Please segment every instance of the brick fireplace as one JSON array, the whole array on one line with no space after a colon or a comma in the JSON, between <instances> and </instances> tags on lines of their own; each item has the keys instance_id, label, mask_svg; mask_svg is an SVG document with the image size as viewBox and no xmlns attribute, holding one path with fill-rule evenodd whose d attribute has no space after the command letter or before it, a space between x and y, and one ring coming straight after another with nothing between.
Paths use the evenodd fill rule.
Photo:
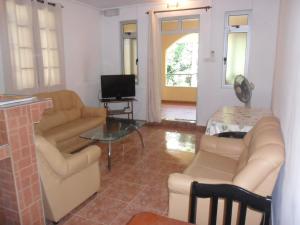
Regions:
<instances>
[{"instance_id":1,"label":"brick fireplace","mask_svg":"<svg viewBox=\"0 0 300 225\"><path fill-rule=\"evenodd\" d=\"M34 123L38 123L45 109L53 107L51 100L42 100L35 99L25 102L11 104L0 106L0 225L45 225L45 220L43 210L41 188L35 152L34 137ZM4 98L2 95L0 99Z\"/></svg>"}]
</instances>

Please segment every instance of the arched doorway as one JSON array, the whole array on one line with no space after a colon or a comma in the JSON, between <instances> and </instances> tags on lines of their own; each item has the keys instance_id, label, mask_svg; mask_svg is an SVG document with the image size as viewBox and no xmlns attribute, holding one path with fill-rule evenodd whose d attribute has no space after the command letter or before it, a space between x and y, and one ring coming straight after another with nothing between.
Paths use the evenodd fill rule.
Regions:
<instances>
[{"instance_id":1,"label":"arched doorway","mask_svg":"<svg viewBox=\"0 0 300 225\"><path fill-rule=\"evenodd\" d=\"M169 18L166 20L162 20L162 119L175 121L196 122L197 83L198 71L199 31L199 18L191 18L184 17L180 18Z\"/></svg>"}]
</instances>

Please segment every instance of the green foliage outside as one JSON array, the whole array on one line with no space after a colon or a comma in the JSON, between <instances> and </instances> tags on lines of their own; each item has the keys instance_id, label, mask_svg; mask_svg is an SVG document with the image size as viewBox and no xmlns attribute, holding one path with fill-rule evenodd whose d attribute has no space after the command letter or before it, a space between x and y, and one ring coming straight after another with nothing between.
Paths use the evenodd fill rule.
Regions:
<instances>
[{"instance_id":1,"label":"green foliage outside","mask_svg":"<svg viewBox=\"0 0 300 225\"><path fill-rule=\"evenodd\" d=\"M169 47L166 53L166 86L185 87L194 87L196 82L195 77L197 73L197 65L198 57L195 51L198 51L198 34L190 34L185 36L179 40Z\"/></svg>"}]
</instances>

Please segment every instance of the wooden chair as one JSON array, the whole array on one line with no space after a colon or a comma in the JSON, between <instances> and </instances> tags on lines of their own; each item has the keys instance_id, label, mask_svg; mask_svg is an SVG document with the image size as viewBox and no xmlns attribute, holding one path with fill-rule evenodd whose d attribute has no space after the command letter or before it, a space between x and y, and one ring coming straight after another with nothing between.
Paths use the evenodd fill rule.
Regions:
<instances>
[{"instance_id":1,"label":"wooden chair","mask_svg":"<svg viewBox=\"0 0 300 225\"><path fill-rule=\"evenodd\" d=\"M244 225L246 220L247 208L250 208L263 213L261 225L270 225L271 205L271 197L263 197L236 186L227 184L222 184L218 185L214 184L204 184L193 181L191 187L190 210L189 219L189 223L196 224L197 198L211 198L211 205L209 219L209 225L216 225L217 216L218 202L219 198L225 199L224 225L230 225L232 217L232 207L234 201L240 203L238 215L238 225Z\"/></svg>"}]
</instances>

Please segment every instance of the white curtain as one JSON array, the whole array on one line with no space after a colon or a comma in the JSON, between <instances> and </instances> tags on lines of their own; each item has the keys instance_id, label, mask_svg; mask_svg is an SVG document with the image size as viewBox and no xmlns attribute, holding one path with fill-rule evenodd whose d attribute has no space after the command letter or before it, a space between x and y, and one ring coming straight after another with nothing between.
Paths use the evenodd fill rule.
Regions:
<instances>
[{"instance_id":1,"label":"white curtain","mask_svg":"<svg viewBox=\"0 0 300 225\"><path fill-rule=\"evenodd\" d=\"M147 95L147 102L148 106L147 113L148 122L161 122L161 40L159 28L159 21L153 11L149 11L149 27L148 60L147 83L148 84Z\"/></svg>"},{"instance_id":2,"label":"white curtain","mask_svg":"<svg viewBox=\"0 0 300 225\"><path fill-rule=\"evenodd\" d=\"M5 71L6 89L12 90L30 89L35 88L37 83L36 64L34 52L35 52L35 48L33 39L32 8L31 0L7 0L5 1L1 1L1 33L3 58Z\"/></svg>"},{"instance_id":3,"label":"white curtain","mask_svg":"<svg viewBox=\"0 0 300 225\"><path fill-rule=\"evenodd\" d=\"M55 5L49 5L47 1L41 3L34 0L2 0L0 4L1 24L1 34L2 48L3 56L5 75L5 81L6 91L12 93L26 93L28 94L40 91L45 91L49 89L64 87L64 70L62 36L61 19L61 6L57 4Z\"/></svg>"},{"instance_id":4,"label":"white curtain","mask_svg":"<svg viewBox=\"0 0 300 225\"><path fill-rule=\"evenodd\" d=\"M59 86L64 83L63 77L64 71L63 40L62 34L61 5L59 4L51 5L50 6L46 0L42 3L38 2L35 0L33 2L34 11L35 33L37 42L39 42L38 46L37 57L39 74L43 74L40 79L42 84L40 85L48 88L46 89L52 89L52 87Z\"/></svg>"}]
</instances>

